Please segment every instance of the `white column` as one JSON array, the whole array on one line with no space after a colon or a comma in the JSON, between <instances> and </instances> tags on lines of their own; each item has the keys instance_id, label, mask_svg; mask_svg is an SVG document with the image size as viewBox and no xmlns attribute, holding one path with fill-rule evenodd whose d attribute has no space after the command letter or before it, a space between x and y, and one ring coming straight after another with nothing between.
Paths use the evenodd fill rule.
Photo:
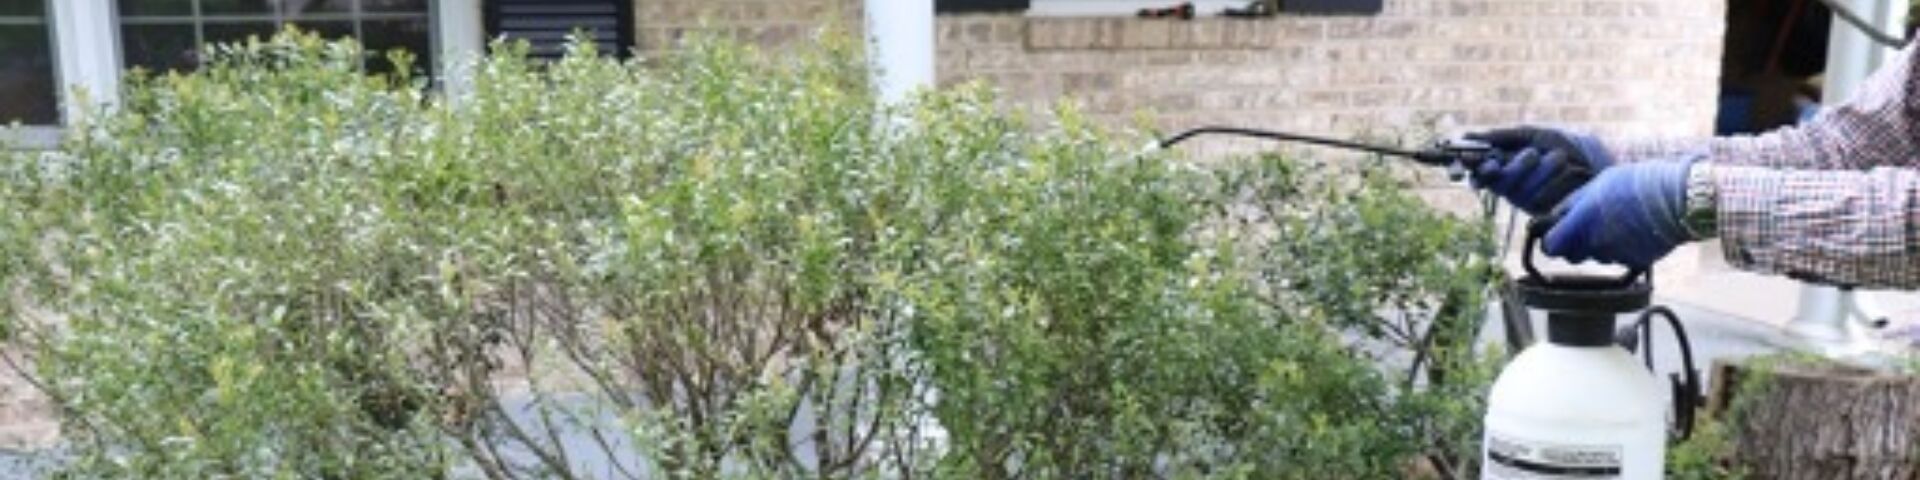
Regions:
<instances>
[{"instance_id":1,"label":"white column","mask_svg":"<svg viewBox=\"0 0 1920 480\"><path fill-rule=\"evenodd\" d=\"M472 67L485 53L487 39L484 30L482 5L480 0L435 0L433 7L435 41L438 65L432 66L440 76L444 90L450 98L458 98L471 91Z\"/></svg>"},{"instance_id":2,"label":"white column","mask_svg":"<svg viewBox=\"0 0 1920 480\"><path fill-rule=\"evenodd\" d=\"M915 89L932 87L935 82L935 20L933 0L865 0L866 25L872 49L871 56L876 70L876 87L882 101L891 104L897 104L908 99Z\"/></svg>"},{"instance_id":3,"label":"white column","mask_svg":"<svg viewBox=\"0 0 1920 480\"><path fill-rule=\"evenodd\" d=\"M934 87L936 82L935 51L936 26L934 0L865 0L864 6L870 63L875 75L875 90L884 105L900 105L909 100L915 90ZM918 412L913 420L920 437L908 440L917 445L924 445L931 451L945 450L948 444L948 432L931 413ZM913 379L923 396L915 401L928 405L938 403L939 393L929 378ZM904 125L904 117L875 118L883 127ZM909 361L903 357L895 357L896 362Z\"/></svg>"},{"instance_id":4,"label":"white column","mask_svg":"<svg viewBox=\"0 0 1920 480\"><path fill-rule=\"evenodd\" d=\"M1828 355L1848 355L1870 347L1862 325L1848 323L1867 320L1860 311L1873 308L1859 306L1860 295L1830 286L1806 284L1801 287L1796 314L1786 327L1789 332L1822 345ZM1835 14L1832 23L1822 97L1822 106L1838 105L1852 96L1867 77L1895 53L1897 49L1879 44L1852 24ZM1836 0L1836 4L1865 18L1880 31L1898 35L1903 33L1907 2L1891 0Z\"/></svg>"},{"instance_id":5,"label":"white column","mask_svg":"<svg viewBox=\"0 0 1920 480\"><path fill-rule=\"evenodd\" d=\"M1872 18L1880 31L1892 34L1897 38L1904 38L1903 34L1906 30L1907 16L1909 9L1909 3L1905 0L1888 0L1877 2L1877 9ZM1885 64L1900 52L1898 48L1882 46L1871 50L1872 54L1870 60L1875 67Z\"/></svg>"},{"instance_id":6,"label":"white column","mask_svg":"<svg viewBox=\"0 0 1920 480\"><path fill-rule=\"evenodd\" d=\"M65 122L69 124L82 120L86 112L96 106L117 104L119 100L120 71L122 66L113 0L57 0L48 2L51 7L50 25L54 40L61 99Z\"/></svg>"},{"instance_id":7,"label":"white column","mask_svg":"<svg viewBox=\"0 0 1920 480\"><path fill-rule=\"evenodd\" d=\"M1832 20L1826 68L1824 75L1824 88L1822 103L1826 105L1835 105L1847 99L1877 65L1874 61L1880 47L1864 33L1835 14ZM1872 19L1881 9L1874 4L1892 3L1888 0L1836 0L1836 5Z\"/></svg>"}]
</instances>

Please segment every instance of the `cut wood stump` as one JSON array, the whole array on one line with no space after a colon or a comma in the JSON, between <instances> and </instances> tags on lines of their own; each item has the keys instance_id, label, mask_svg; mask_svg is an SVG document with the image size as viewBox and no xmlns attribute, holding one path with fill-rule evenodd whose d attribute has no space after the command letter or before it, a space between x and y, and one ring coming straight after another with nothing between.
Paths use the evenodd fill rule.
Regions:
<instances>
[{"instance_id":1,"label":"cut wood stump","mask_svg":"<svg viewBox=\"0 0 1920 480\"><path fill-rule=\"evenodd\" d=\"M1717 417L1727 420L1733 443L1731 463L1754 479L1920 479L1920 377L1834 364L1784 364L1757 369L1716 362L1713 400L1709 406ZM1731 405L1738 411L1731 415L1722 415ZM1752 381L1755 388L1741 388Z\"/></svg>"}]
</instances>

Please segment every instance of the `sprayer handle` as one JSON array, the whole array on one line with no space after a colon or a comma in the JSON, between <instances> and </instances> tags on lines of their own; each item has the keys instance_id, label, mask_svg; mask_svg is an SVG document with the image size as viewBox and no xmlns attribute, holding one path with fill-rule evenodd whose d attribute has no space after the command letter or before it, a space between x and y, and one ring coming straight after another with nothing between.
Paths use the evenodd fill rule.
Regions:
<instances>
[{"instance_id":1,"label":"sprayer handle","mask_svg":"<svg viewBox=\"0 0 1920 480\"><path fill-rule=\"evenodd\" d=\"M1522 256L1522 265L1528 277L1542 284L1552 286L1554 283L1553 278L1542 274L1535 265L1534 256L1536 252L1544 252L1540 244L1542 240L1561 219L1561 215L1557 212L1532 218L1526 229L1526 238ZM1628 269L1616 282L1616 286L1625 287L1640 281L1649 275L1647 269L1638 267Z\"/></svg>"}]
</instances>

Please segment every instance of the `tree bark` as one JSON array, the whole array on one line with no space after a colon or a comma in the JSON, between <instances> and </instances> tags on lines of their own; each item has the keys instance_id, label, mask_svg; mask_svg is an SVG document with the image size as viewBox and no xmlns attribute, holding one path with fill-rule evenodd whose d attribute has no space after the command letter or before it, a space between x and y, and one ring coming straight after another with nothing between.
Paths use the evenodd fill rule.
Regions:
<instances>
[{"instance_id":1,"label":"tree bark","mask_svg":"<svg viewBox=\"0 0 1920 480\"><path fill-rule=\"evenodd\" d=\"M1838 365L1783 365L1762 369L1717 367L1715 409L1734 405L1730 421L1733 445L1732 464L1754 479L1920 479L1920 378ZM1739 387L1752 381L1755 388ZM1748 398L1730 399L1735 393Z\"/></svg>"}]
</instances>

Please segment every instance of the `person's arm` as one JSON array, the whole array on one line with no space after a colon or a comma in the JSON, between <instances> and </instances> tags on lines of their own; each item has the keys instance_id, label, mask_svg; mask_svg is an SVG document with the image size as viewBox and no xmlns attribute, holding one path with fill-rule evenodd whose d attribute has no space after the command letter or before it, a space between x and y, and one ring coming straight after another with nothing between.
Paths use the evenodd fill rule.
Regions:
<instances>
[{"instance_id":1,"label":"person's arm","mask_svg":"<svg viewBox=\"0 0 1920 480\"><path fill-rule=\"evenodd\" d=\"M1914 58L1920 51L1910 44L1868 79L1854 95L1842 104L1825 109L1804 125L1783 128L1755 136L1738 136L1703 139L1679 139L1626 141L1610 146L1619 162L1626 163L1703 154L1719 165L1745 165L1781 168L1830 170L1857 170L1883 166L1920 166L1920 146L1915 135L1920 133L1920 98L1916 98L1916 82L1920 79L1915 70L1920 64Z\"/></svg>"},{"instance_id":2,"label":"person's arm","mask_svg":"<svg viewBox=\"0 0 1920 480\"><path fill-rule=\"evenodd\" d=\"M1788 170L1749 166L1713 165L1708 182L1714 186L1715 225L1729 263L1746 270L1781 274L1815 282L1877 288L1920 289L1920 174L1920 170L1905 168L1879 168L1868 171L1824 171Z\"/></svg>"}]
</instances>

